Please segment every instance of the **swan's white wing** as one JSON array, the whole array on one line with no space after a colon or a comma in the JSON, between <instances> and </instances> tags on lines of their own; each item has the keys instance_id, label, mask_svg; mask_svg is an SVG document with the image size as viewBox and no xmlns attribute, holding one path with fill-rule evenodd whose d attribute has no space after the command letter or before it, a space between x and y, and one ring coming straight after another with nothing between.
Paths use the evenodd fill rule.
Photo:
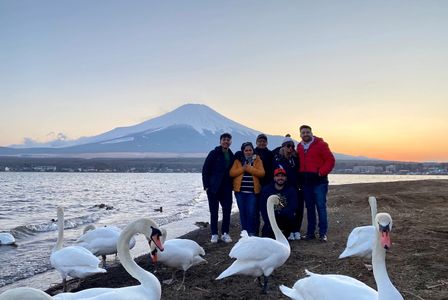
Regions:
<instances>
[{"instance_id":1,"label":"swan's white wing","mask_svg":"<svg viewBox=\"0 0 448 300\"><path fill-rule=\"evenodd\" d=\"M185 271L192 266L200 263L206 261L199 256L205 254L205 250L195 242L191 240L185 239L172 239L174 240L169 240L164 243L164 251L158 253L158 261L167 265L171 267L181 269Z\"/></svg>"},{"instance_id":2,"label":"swan's white wing","mask_svg":"<svg viewBox=\"0 0 448 300\"><path fill-rule=\"evenodd\" d=\"M98 238L114 238L119 236L121 232L119 228L112 226L110 227L102 227L91 230L87 232L78 238L77 242L89 242L93 241Z\"/></svg>"},{"instance_id":3,"label":"swan's white wing","mask_svg":"<svg viewBox=\"0 0 448 300\"><path fill-rule=\"evenodd\" d=\"M74 293L62 293L52 297L57 300L127 300L131 299L152 300L160 299L160 297L157 293L157 291L153 291L148 289L141 285L134 286L119 288L94 288Z\"/></svg>"},{"instance_id":4,"label":"swan's white wing","mask_svg":"<svg viewBox=\"0 0 448 300\"><path fill-rule=\"evenodd\" d=\"M329 275L323 275L312 273L307 271L308 277L298 280L294 285L292 289L285 288L281 288L282 292L293 299L322 300L344 299L345 300L376 300L378 296L377 292L368 286L361 282L348 276L328 274Z\"/></svg>"},{"instance_id":5,"label":"swan's white wing","mask_svg":"<svg viewBox=\"0 0 448 300\"><path fill-rule=\"evenodd\" d=\"M265 238L257 237L251 236L253 237L243 237L234 245L229 254L230 258L235 258L242 261L249 260L249 261L260 260L264 259L272 255L277 251L278 247L282 244L270 238Z\"/></svg>"},{"instance_id":6,"label":"swan's white wing","mask_svg":"<svg viewBox=\"0 0 448 300\"><path fill-rule=\"evenodd\" d=\"M350 234L347 241L347 245L345 249L338 258L343 258L351 256L370 257L372 252L376 231L374 226L370 225L368 226L363 226L354 228Z\"/></svg>"},{"instance_id":7,"label":"swan's white wing","mask_svg":"<svg viewBox=\"0 0 448 300\"><path fill-rule=\"evenodd\" d=\"M50 259L52 266L56 268L60 272L70 276L78 278L82 278L91 274L98 273L103 273L107 271L98 267L99 259L86 249L82 247L76 246L69 246L56 251L51 254Z\"/></svg>"},{"instance_id":8,"label":"swan's white wing","mask_svg":"<svg viewBox=\"0 0 448 300\"><path fill-rule=\"evenodd\" d=\"M231 258L236 258L232 265L220 274L216 279L219 279L236 274L240 274L254 276L260 276L263 274L268 277L274 269L283 264L288 258L290 253L289 248L277 241L269 238L251 237L242 237L234 246L229 254Z\"/></svg>"},{"instance_id":9,"label":"swan's white wing","mask_svg":"<svg viewBox=\"0 0 448 300\"><path fill-rule=\"evenodd\" d=\"M91 230L79 237L77 241L77 245L83 247L87 249L95 255L106 255L113 254L117 253L117 244L121 231L118 227L112 226L102 227ZM136 242L135 238L132 238L129 246L131 250L134 247Z\"/></svg>"},{"instance_id":10,"label":"swan's white wing","mask_svg":"<svg viewBox=\"0 0 448 300\"><path fill-rule=\"evenodd\" d=\"M29 299L36 300L43 300L54 299L43 291L32 288L26 287L20 287L14 289L8 290L1 294L0 295L0 300L25 300Z\"/></svg>"}]
</instances>

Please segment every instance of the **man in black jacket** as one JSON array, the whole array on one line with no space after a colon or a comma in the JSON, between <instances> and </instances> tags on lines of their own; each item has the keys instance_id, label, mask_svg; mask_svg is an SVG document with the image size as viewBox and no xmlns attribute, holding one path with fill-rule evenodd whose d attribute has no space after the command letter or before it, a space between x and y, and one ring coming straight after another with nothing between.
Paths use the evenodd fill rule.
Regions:
<instances>
[{"instance_id":1,"label":"man in black jacket","mask_svg":"<svg viewBox=\"0 0 448 300\"><path fill-rule=\"evenodd\" d=\"M234 156L230 148L229 148L232 142L232 137L230 133L223 133L220 137L220 146L215 147L215 149L210 151L204 163L202 171L202 178L204 190L206 190L208 199L210 214L211 240L212 243L218 243L218 219L219 205L220 203L223 215L221 230L221 239L227 243L232 242L229 232L232 203L232 180L229 174L229 171L233 164Z\"/></svg>"},{"instance_id":2,"label":"man in black jacket","mask_svg":"<svg viewBox=\"0 0 448 300\"><path fill-rule=\"evenodd\" d=\"M287 236L292 233L295 228L295 212L297 208L297 194L296 189L292 186L287 184L287 175L285 169L280 167L274 170L274 180L268 185L263 188L260 199L261 213L264 223L262 230L262 237L274 237L267 213L267 200L269 196L276 194L281 198L282 205L275 208L275 217L278 225L285 235Z\"/></svg>"}]
</instances>

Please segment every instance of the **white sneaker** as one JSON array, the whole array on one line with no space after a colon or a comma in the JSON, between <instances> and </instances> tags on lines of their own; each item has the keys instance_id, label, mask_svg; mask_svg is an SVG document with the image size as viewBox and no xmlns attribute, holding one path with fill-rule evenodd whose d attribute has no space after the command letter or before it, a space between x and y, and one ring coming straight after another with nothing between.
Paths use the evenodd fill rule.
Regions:
<instances>
[{"instance_id":1,"label":"white sneaker","mask_svg":"<svg viewBox=\"0 0 448 300\"><path fill-rule=\"evenodd\" d=\"M300 232L294 232L294 239L296 240L300 240L301 238Z\"/></svg>"},{"instance_id":2,"label":"white sneaker","mask_svg":"<svg viewBox=\"0 0 448 300\"><path fill-rule=\"evenodd\" d=\"M288 238L288 240L295 240L294 233L291 232Z\"/></svg>"},{"instance_id":3,"label":"white sneaker","mask_svg":"<svg viewBox=\"0 0 448 300\"><path fill-rule=\"evenodd\" d=\"M224 233L221 237L222 241L226 242L224 243L228 243L232 242L232 240L230 236L226 233Z\"/></svg>"},{"instance_id":4,"label":"white sneaker","mask_svg":"<svg viewBox=\"0 0 448 300\"><path fill-rule=\"evenodd\" d=\"M217 243L218 241L218 235L217 234L213 234L211 237L211 243Z\"/></svg>"}]
</instances>

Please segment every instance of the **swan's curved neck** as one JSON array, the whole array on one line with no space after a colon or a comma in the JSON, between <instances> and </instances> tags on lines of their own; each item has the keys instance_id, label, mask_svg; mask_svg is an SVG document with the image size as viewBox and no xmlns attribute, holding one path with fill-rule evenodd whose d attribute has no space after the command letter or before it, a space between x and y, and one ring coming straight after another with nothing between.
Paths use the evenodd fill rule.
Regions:
<instances>
[{"instance_id":1,"label":"swan's curved neck","mask_svg":"<svg viewBox=\"0 0 448 300\"><path fill-rule=\"evenodd\" d=\"M379 300L384 299L383 297L386 295L390 295L394 293L399 293L392 283L388 275L385 258L386 258L386 253L385 249L381 245L381 234L377 229L375 242L374 247L372 253L372 262L373 270L375 281L377 285L378 297Z\"/></svg>"},{"instance_id":2,"label":"swan's curved neck","mask_svg":"<svg viewBox=\"0 0 448 300\"><path fill-rule=\"evenodd\" d=\"M277 241L288 246L289 248L289 243L288 241L278 226L276 220L274 211L274 207L276 199L274 198L269 197L267 203L267 208L268 218L270 222L272 230L273 230L275 237Z\"/></svg>"},{"instance_id":3,"label":"swan's curved neck","mask_svg":"<svg viewBox=\"0 0 448 300\"><path fill-rule=\"evenodd\" d=\"M136 264L132 258L129 249L129 243L132 237L137 233L142 233L147 232L147 228L150 228L151 226L156 227L156 224L147 219L140 219L128 225L122 232L117 243L117 249L118 255L123 266L129 274L140 282L141 284L158 293L160 298L161 292L161 287L159 282L157 278L151 273L146 271Z\"/></svg>"},{"instance_id":4,"label":"swan's curved neck","mask_svg":"<svg viewBox=\"0 0 448 300\"><path fill-rule=\"evenodd\" d=\"M58 232L58 236L56 244L53 249L53 251L55 251L59 250L63 247L64 229L64 213L62 209L58 207L57 216Z\"/></svg>"},{"instance_id":5,"label":"swan's curved neck","mask_svg":"<svg viewBox=\"0 0 448 300\"><path fill-rule=\"evenodd\" d=\"M375 217L377 213L377 202L375 197L371 196L370 195L369 199L368 199L371 211L371 213L372 225L375 226Z\"/></svg>"}]
</instances>

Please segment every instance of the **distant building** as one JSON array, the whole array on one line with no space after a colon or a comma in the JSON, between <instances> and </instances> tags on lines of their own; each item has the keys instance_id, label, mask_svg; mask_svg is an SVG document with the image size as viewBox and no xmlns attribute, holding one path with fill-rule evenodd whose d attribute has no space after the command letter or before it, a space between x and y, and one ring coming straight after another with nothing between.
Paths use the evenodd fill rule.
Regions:
<instances>
[{"instance_id":1,"label":"distant building","mask_svg":"<svg viewBox=\"0 0 448 300\"><path fill-rule=\"evenodd\" d=\"M353 169L353 173L373 174L377 173L381 173L383 172L383 168L380 166L354 166Z\"/></svg>"},{"instance_id":2,"label":"distant building","mask_svg":"<svg viewBox=\"0 0 448 300\"><path fill-rule=\"evenodd\" d=\"M389 166L385 166L385 172L391 174L396 173L396 166L394 165L387 165Z\"/></svg>"}]
</instances>

